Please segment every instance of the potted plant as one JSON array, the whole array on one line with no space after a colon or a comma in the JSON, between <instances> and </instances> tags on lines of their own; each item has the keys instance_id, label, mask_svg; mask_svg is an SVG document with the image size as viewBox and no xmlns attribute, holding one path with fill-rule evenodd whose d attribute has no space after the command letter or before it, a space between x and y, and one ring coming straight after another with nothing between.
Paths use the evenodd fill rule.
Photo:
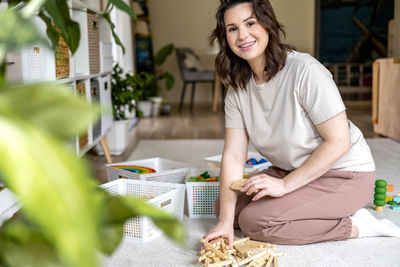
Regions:
<instances>
[{"instance_id":1,"label":"potted plant","mask_svg":"<svg viewBox=\"0 0 400 267\"><path fill-rule=\"evenodd\" d=\"M112 101L114 122L111 131L108 135L108 141L111 155L121 155L128 145L129 120L135 117L136 104L139 99L141 92L133 89L132 82L133 76L127 73L123 76L123 70L117 63L113 69L111 87L111 97ZM101 152L100 148L98 151Z\"/></svg>"},{"instance_id":2,"label":"potted plant","mask_svg":"<svg viewBox=\"0 0 400 267\"><path fill-rule=\"evenodd\" d=\"M131 76L127 77L127 81L132 87L133 91L137 93L138 99L136 109L139 117L150 117L152 113L152 102L150 99L152 92L153 85L155 81L155 75L151 73L147 72L142 72Z\"/></svg>"},{"instance_id":3,"label":"potted plant","mask_svg":"<svg viewBox=\"0 0 400 267\"><path fill-rule=\"evenodd\" d=\"M154 63L156 67L155 73L147 72L141 72L133 77L132 84L133 88L141 92L140 100L138 104L138 109L142 112L141 116L146 117L151 116L151 114L156 117L159 113L162 103L162 97L158 95L162 87L161 86L161 82L164 82L164 86L166 90L171 90L174 84L174 78L170 73L166 72L162 72L159 68L166 60L170 56L173 51L174 47L172 44L167 44L158 50L154 58Z\"/></svg>"}]
</instances>

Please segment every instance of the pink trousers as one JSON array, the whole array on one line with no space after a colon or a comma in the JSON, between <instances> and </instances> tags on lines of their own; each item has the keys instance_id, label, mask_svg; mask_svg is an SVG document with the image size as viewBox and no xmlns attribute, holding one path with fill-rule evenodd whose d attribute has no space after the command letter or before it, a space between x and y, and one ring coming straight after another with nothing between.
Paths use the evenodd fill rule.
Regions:
<instances>
[{"instance_id":1,"label":"pink trousers","mask_svg":"<svg viewBox=\"0 0 400 267\"><path fill-rule=\"evenodd\" d=\"M252 197L240 192L238 198L236 206L234 227L239 227L245 235L252 239L277 244L297 245L348 239L351 232L352 223L349 217L358 210L366 206L373 196L375 177L375 172L359 172L330 170L319 178L308 184L284 196L277 198L265 197L256 201L250 201ZM277 178L284 178L288 172L275 167L271 167L262 172ZM219 211L219 196L214 203L215 213L218 219Z\"/></svg>"}]
</instances>

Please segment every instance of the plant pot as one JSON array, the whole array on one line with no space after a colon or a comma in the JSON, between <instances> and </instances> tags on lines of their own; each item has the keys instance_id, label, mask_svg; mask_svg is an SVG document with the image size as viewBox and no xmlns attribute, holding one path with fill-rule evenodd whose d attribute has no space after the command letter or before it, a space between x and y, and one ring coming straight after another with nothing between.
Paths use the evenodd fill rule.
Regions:
<instances>
[{"instance_id":1,"label":"plant pot","mask_svg":"<svg viewBox=\"0 0 400 267\"><path fill-rule=\"evenodd\" d=\"M124 151L128 145L128 136L129 130L128 128L129 120L123 120L119 121L115 121L113 122L113 126L109 134L107 135L110 152L110 154L115 155L121 155Z\"/></svg>"},{"instance_id":2,"label":"plant pot","mask_svg":"<svg viewBox=\"0 0 400 267\"><path fill-rule=\"evenodd\" d=\"M152 101L148 100L142 100L138 102L138 108L142 113L142 117L150 117L152 113L152 105L153 105Z\"/></svg>"},{"instance_id":3,"label":"plant pot","mask_svg":"<svg viewBox=\"0 0 400 267\"><path fill-rule=\"evenodd\" d=\"M107 135L108 143L111 156L112 155L122 155L129 143L128 141L129 127L129 120L121 120L119 121L114 121L111 130ZM100 155L104 155L104 152L100 144L96 144L96 152Z\"/></svg>"},{"instance_id":4,"label":"plant pot","mask_svg":"<svg viewBox=\"0 0 400 267\"><path fill-rule=\"evenodd\" d=\"M151 100L153 105L152 106L152 116L154 117L159 116L160 112L161 105L162 101L162 97L158 96L154 97L151 97L150 100Z\"/></svg>"},{"instance_id":5,"label":"plant pot","mask_svg":"<svg viewBox=\"0 0 400 267\"><path fill-rule=\"evenodd\" d=\"M125 105L124 111L125 115L126 120L127 119L131 119L136 117L136 110L134 107L131 112L130 110L129 112L129 108L128 105ZM132 102L134 106L136 105L135 100L132 100Z\"/></svg>"}]
</instances>

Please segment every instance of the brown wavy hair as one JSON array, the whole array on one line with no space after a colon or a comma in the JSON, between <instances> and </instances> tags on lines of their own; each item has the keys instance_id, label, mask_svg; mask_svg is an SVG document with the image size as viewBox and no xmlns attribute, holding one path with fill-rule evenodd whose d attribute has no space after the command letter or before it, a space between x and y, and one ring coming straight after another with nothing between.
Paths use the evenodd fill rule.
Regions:
<instances>
[{"instance_id":1,"label":"brown wavy hair","mask_svg":"<svg viewBox=\"0 0 400 267\"><path fill-rule=\"evenodd\" d=\"M267 75L267 81L273 77L284 67L286 60L287 52L291 50L288 45L282 44L280 38L280 32L285 36L285 32L282 25L277 20L272 7L268 0L221 0L216 15L217 25L209 37L211 47L218 40L220 51L216 58L215 64L216 70L221 80L225 87L231 86L236 89L239 88L245 88L252 75L252 71L247 61L237 56L230 48L227 41L224 19L224 14L226 10L242 3L250 3L253 9L253 13L258 21L267 31L269 35L269 41L265 51L266 59L266 65L264 69Z\"/></svg>"}]
</instances>

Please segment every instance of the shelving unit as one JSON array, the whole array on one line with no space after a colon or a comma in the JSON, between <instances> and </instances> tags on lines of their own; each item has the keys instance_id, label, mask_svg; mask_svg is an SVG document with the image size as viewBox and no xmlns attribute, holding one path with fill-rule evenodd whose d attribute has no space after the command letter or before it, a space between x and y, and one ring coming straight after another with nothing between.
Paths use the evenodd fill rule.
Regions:
<instances>
[{"instance_id":1,"label":"shelving unit","mask_svg":"<svg viewBox=\"0 0 400 267\"><path fill-rule=\"evenodd\" d=\"M68 50L69 57L65 56L65 48L62 42L58 46L62 46L60 50L64 52L63 62L56 62L55 52L48 48L44 45L40 44L30 46L17 53L8 54L8 62L13 63L8 66L7 73L8 80L15 82L31 82L54 81L69 85L76 94L85 97L88 103L99 103L102 107L101 118L97 121L89 124L86 132L76 137L75 144L77 155L82 156L95 145L105 138L112 125L111 82L110 84L113 60L111 52L111 34L108 23L100 16L100 10L89 6L85 3L77 0L68 1L70 8L70 15L73 20L79 23L81 36L79 46L73 57ZM33 20L40 33L45 37L46 24L38 17ZM64 58L69 58L69 75L67 70L60 71L56 72L56 67L67 66ZM56 73L63 73L62 78L58 79ZM106 143L101 142L103 146ZM108 148L102 148L108 151Z\"/></svg>"}]
</instances>

